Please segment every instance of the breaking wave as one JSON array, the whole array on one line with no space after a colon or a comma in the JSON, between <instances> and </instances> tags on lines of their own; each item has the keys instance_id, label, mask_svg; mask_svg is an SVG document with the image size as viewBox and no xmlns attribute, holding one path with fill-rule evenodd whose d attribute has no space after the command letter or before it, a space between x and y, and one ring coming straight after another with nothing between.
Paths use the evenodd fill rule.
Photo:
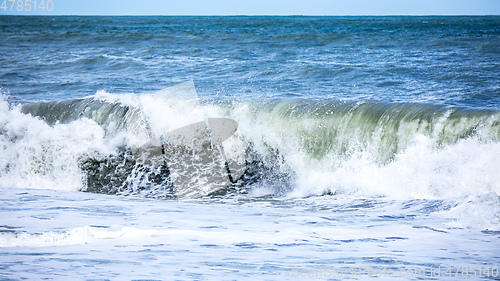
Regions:
<instances>
[{"instance_id":1,"label":"breaking wave","mask_svg":"<svg viewBox=\"0 0 500 281\"><path fill-rule=\"evenodd\" d=\"M154 197L175 198L166 165L149 166L137 164L130 150L160 136L165 132L212 117L230 118L239 122L236 137L243 143L247 170L241 179L214 195L221 196L237 193L253 196L276 196L299 197L329 194L343 194L362 197L385 197L399 199L430 198L434 199L487 194L500 195L500 112L496 111L412 103L388 103L376 101L306 100L202 100L156 93L139 95L99 92L95 95L82 99L14 105L0 100L0 183L5 187L42 188L89 191L101 193L138 194Z\"/></svg>"}]
</instances>

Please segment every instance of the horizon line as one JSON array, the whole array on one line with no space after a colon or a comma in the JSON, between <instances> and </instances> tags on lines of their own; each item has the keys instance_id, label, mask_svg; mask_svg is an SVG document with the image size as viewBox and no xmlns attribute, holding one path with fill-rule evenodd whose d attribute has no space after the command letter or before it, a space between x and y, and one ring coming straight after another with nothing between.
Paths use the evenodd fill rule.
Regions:
<instances>
[{"instance_id":1,"label":"horizon line","mask_svg":"<svg viewBox=\"0 0 500 281\"><path fill-rule=\"evenodd\" d=\"M155 17L177 17L175 16L184 17L464 17L487 16L500 16L500 14L363 14L325 15L315 15L285 14L282 15L278 14L226 14L216 14L212 15L206 14L178 14L180 15L173 14L169 15L161 14L4 14L0 13L0 16L70 16L104 16L111 17L109 16L144 17L150 16Z\"/></svg>"}]
</instances>

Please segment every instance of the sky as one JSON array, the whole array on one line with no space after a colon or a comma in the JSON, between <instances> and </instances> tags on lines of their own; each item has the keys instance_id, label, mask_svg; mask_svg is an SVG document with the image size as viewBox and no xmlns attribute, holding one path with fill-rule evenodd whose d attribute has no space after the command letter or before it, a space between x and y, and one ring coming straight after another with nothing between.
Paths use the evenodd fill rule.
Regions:
<instances>
[{"instance_id":1,"label":"sky","mask_svg":"<svg viewBox=\"0 0 500 281\"><path fill-rule=\"evenodd\" d=\"M0 15L500 15L500 0L14 0L0 0ZM38 11L34 11L33 1L37 1ZM18 6L19 2L24 5ZM30 11L25 10L31 7ZM43 7L39 6L43 3Z\"/></svg>"}]
</instances>

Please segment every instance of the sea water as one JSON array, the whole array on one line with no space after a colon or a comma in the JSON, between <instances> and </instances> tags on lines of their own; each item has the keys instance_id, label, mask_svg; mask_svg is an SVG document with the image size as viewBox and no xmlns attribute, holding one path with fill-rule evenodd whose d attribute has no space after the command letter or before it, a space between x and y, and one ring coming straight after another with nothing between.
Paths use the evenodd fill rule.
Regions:
<instances>
[{"instance_id":1,"label":"sea water","mask_svg":"<svg viewBox=\"0 0 500 281\"><path fill-rule=\"evenodd\" d=\"M20 17L0 16L0 276L2 280L42 279L73 280L262 280L356 279L463 280L500 279L500 17ZM178 198L168 181L168 167L142 166L134 162L130 148L175 129L208 118L229 118L239 123L235 137L242 145L247 170L239 180L218 192L189 199ZM196 97L171 94L174 86L185 82L195 87Z\"/></svg>"}]
</instances>

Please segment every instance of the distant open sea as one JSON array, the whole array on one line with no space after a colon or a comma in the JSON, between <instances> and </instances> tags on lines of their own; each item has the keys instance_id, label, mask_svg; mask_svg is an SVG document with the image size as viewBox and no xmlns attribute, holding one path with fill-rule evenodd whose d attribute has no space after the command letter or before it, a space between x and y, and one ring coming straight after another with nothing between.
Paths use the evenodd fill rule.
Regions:
<instances>
[{"instance_id":1,"label":"distant open sea","mask_svg":"<svg viewBox=\"0 0 500 281\"><path fill-rule=\"evenodd\" d=\"M402 17L148 17L0 16L0 280L337 280L350 279L461 280L500 280L500 16ZM208 118L230 118L239 124L232 141L241 145L246 169L241 178L216 192L183 198L171 186L169 165L149 166L134 162L134 146L158 140L167 132ZM195 173L190 177L203 191L207 184ZM196 96L186 97L177 90L188 87ZM226 149L227 158L236 152Z\"/></svg>"}]
</instances>

